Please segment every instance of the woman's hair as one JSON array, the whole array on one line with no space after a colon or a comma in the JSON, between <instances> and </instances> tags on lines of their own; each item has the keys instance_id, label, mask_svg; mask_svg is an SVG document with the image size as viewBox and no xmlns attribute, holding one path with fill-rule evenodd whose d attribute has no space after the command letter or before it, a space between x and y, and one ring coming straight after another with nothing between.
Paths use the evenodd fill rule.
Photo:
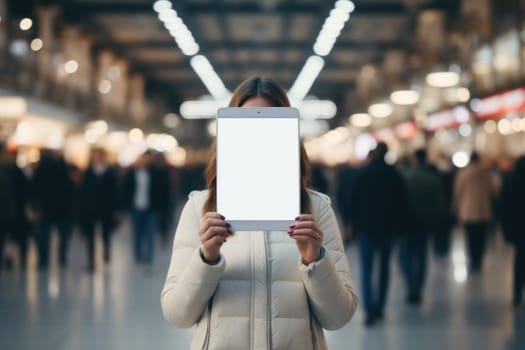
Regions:
<instances>
[{"instance_id":1,"label":"woman's hair","mask_svg":"<svg viewBox=\"0 0 525 350\"><path fill-rule=\"evenodd\" d=\"M272 106L279 107L290 107L290 103L285 91L272 79L260 77L252 77L241 83L234 92L229 103L229 107L240 107L248 100L255 97L260 97L266 99ZM205 174L207 186L209 191L208 196L203 208L203 214L212 211L216 211L216 145L214 144L210 150L209 162ZM311 204L309 195L306 189L309 183L310 173L310 168L308 158L304 147L301 142L300 147L301 199L301 213L311 213Z\"/></svg>"}]
</instances>

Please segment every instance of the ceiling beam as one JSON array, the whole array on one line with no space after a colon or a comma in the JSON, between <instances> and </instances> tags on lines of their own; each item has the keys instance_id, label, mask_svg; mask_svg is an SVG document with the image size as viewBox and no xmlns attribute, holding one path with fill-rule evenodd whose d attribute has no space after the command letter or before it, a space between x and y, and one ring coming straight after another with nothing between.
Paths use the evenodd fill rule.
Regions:
<instances>
[{"instance_id":1,"label":"ceiling beam","mask_svg":"<svg viewBox=\"0 0 525 350\"><path fill-rule=\"evenodd\" d=\"M190 16L201 15L246 15L279 14L283 13L292 14L311 14L317 16L322 16L327 15L326 10L326 6L321 2L314 4L310 4L287 2L281 3L270 9L266 9L257 3L245 3L227 4L215 2L204 4L192 3L189 1L180 5L184 10L185 14ZM77 15L84 16L104 14L121 15L135 15L148 14L155 15L151 4L147 3L133 3L109 2L83 3L76 3L72 6L69 6L69 10L76 12ZM401 3L394 3L387 1L370 3L364 2L356 3L356 8L353 14L366 15L384 15L403 14L408 11L408 7ZM178 10L178 4L175 3L174 10ZM441 4L444 0L432 2Z\"/></svg>"},{"instance_id":2,"label":"ceiling beam","mask_svg":"<svg viewBox=\"0 0 525 350\"><path fill-rule=\"evenodd\" d=\"M220 41L212 42L200 41L199 44L203 50L208 51L218 49L235 50L244 49L254 50L258 49L269 50L273 49L276 50L295 49L311 51L313 43L309 42L283 42L283 41L263 43L259 43L251 41L238 41L234 42L230 41L224 42ZM381 42L365 41L336 41L335 48L358 50L378 50L401 49L406 48L408 44L403 40L385 41ZM173 40L164 40L160 41L140 41L125 43L119 43L119 46L127 50L140 49L169 49L171 48L179 50L176 44Z\"/></svg>"}]
</instances>

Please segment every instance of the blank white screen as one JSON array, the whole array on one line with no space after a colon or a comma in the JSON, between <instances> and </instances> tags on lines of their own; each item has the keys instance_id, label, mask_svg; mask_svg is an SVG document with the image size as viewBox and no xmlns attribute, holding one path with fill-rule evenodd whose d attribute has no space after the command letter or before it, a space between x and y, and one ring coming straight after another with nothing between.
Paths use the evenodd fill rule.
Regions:
<instances>
[{"instance_id":1,"label":"blank white screen","mask_svg":"<svg viewBox=\"0 0 525 350\"><path fill-rule=\"evenodd\" d=\"M229 220L293 220L300 212L300 176L298 119L291 118L218 118L217 123L217 210Z\"/></svg>"}]
</instances>

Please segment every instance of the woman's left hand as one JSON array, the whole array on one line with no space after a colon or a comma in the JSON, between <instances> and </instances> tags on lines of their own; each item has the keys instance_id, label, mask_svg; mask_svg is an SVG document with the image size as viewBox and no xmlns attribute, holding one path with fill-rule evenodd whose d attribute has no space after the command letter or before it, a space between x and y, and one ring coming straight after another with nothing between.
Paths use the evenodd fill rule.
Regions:
<instances>
[{"instance_id":1,"label":"woman's left hand","mask_svg":"<svg viewBox=\"0 0 525 350\"><path fill-rule=\"evenodd\" d=\"M291 225L288 231L289 236L295 240L302 258L302 262L306 265L319 259L321 252L321 248L323 240L323 233L317 224L314 218L311 214L300 214L295 220L295 224Z\"/></svg>"}]
</instances>

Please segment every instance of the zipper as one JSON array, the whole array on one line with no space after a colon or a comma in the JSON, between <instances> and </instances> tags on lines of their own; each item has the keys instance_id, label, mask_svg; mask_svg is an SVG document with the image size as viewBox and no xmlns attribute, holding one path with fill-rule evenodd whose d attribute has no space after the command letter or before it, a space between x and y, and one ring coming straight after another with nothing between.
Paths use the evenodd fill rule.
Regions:
<instances>
[{"instance_id":1,"label":"zipper","mask_svg":"<svg viewBox=\"0 0 525 350\"><path fill-rule=\"evenodd\" d=\"M255 277L254 250L253 237L250 233L250 254L251 274L250 278L251 282L251 306L250 329L250 349L254 349L254 316L255 312L254 310L255 294Z\"/></svg>"},{"instance_id":2,"label":"zipper","mask_svg":"<svg viewBox=\"0 0 525 350\"><path fill-rule=\"evenodd\" d=\"M212 309L213 295L212 298L210 298L207 309L207 324L206 333L204 341L202 348L202 350L206 350L209 348L209 344L211 328L211 319Z\"/></svg>"},{"instance_id":3,"label":"zipper","mask_svg":"<svg viewBox=\"0 0 525 350\"><path fill-rule=\"evenodd\" d=\"M269 250L268 237L269 231L264 231L264 242L265 254L266 274L267 308L267 324L268 322L267 331L267 339L268 349L272 349L271 338L272 319L271 318L271 266L269 258Z\"/></svg>"}]
</instances>

